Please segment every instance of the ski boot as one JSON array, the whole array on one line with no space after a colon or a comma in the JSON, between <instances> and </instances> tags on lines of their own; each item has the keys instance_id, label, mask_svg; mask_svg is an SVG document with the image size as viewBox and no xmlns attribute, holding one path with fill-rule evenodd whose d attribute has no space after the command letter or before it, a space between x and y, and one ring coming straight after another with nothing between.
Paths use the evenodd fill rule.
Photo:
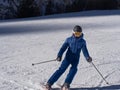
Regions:
<instances>
[{"instance_id":1,"label":"ski boot","mask_svg":"<svg viewBox=\"0 0 120 90\"><path fill-rule=\"evenodd\" d=\"M47 83L45 86L44 90L52 90L51 85Z\"/></svg>"},{"instance_id":2,"label":"ski boot","mask_svg":"<svg viewBox=\"0 0 120 90\"><path fill-rule=\"evenodd\" d=\"M61 88L61 90L70 90L70 85L68 83L64 83Z\"/></svg>"}]
</instances>

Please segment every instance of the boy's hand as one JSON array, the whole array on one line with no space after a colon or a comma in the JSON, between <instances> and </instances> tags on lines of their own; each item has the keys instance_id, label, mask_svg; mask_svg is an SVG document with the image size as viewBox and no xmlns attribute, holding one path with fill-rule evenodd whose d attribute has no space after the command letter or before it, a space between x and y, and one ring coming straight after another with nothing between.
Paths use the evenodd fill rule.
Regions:
<instances>
[{"instance_id":1,"label":"boy's hand","mask_svg":"<svg viewBox=\"0 0 120 90\"><path fill-rule=\"evenodd\" d=\"M62 59L61 57L57 57L56 60L60 62Z\"/></svg>"},{"instance_id":2,"label":"boy's hand","mask_svg":"<svg viewBox=\"0 0 120 90\"><path fill-rule=\"evenodd\" d=\"M87 60L89 63L92 62L92 58L90 56Z\"/></svg>"}]
</instances>

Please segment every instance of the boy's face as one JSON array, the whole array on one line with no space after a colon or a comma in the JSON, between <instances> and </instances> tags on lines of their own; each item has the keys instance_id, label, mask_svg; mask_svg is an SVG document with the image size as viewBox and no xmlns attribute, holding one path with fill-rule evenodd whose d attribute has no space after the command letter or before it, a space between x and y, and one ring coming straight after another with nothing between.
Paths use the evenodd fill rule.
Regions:
<instances>
[{"instance_id":1,"label":"boy's face","mask_svg":"<svg viewBox=\"0 0 120 90\"><path fill-rule=\"evenodd\" d=\"M73 32L74 36L76 37L80 37L82 34L82 32Z\"/></svg>"}]
</instances>

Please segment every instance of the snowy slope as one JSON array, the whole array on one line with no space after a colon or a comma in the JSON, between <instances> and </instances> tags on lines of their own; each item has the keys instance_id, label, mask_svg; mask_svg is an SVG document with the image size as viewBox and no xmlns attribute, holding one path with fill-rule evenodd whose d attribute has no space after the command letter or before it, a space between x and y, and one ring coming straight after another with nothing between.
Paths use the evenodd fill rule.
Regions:
<instances>
[{"instance_id":1,"label":"snowy slope","mask_svg":"<svg viewBox=\"0 0 120 90\"><path fill-rule=\"evenodd\" d=\"M120 13L120 11L90 11L92 12L65 14L52 16L52 15L48 17L32 18L19 20L3 21L0 22L0 90L36 90L39 88L39 84L47 81L47 80L55 70L59 67L60 63L58 62L52 62L44 64L33 66L30 64L34 63L49 60L56 58L59 49L66 38L72 34L72 30L75 24L80 25L83 27L83 31L85 35L85 37L90 54L93 58L93 62L100 71L105 78L110 84L109 86L106 84L91 64L87 63L82 53L81 54L80 63L78 68L78 72L71 86L74 90L89 89L93 90L98 89L105 89L120 90L120 45L120 15L113 12L115 12ZM59 79L57 83L62 84L69 69L68 69L63 76ZM109 12L111 13L111 15L105 14ZM56 85L52 86L56 88ZM57 18L60 17L62 18Z\"/></svg>"}]
</instances>

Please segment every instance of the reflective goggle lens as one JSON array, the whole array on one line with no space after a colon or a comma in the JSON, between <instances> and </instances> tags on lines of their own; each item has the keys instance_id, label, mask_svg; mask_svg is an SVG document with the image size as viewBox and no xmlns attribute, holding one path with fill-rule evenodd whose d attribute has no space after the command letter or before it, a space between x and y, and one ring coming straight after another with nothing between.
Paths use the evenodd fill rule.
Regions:
<instances>
[{"instance_id":1,"label":"reflective goggle lens","mask_svg":"<svg viewBox=\"0 0 120 90\"><path fill-rule=\"evenodd\" d=\"M81 36L82 32L73 32L74 35L78 37Z\"/></svg>"}]
</instances>

